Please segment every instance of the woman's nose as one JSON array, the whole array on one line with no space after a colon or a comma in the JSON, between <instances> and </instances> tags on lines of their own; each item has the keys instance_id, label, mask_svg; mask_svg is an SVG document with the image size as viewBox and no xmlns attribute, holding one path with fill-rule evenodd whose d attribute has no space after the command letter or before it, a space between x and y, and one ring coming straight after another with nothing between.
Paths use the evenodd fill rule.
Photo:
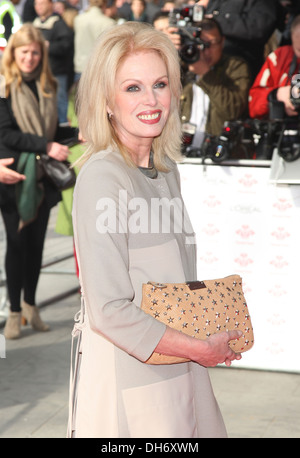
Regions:
<instances>
[{"instance_id":1,"label":"woman's nose","mask_svg":"<svg viewBox=\"0 0 300 458\"><path fill-rule=\"evenodd\" d=\"M153 106L156 104L156 96L154 91L152 90L154 89L150 89L146 91L144 99L146 104Z\"/></svg>"}]
</instances>

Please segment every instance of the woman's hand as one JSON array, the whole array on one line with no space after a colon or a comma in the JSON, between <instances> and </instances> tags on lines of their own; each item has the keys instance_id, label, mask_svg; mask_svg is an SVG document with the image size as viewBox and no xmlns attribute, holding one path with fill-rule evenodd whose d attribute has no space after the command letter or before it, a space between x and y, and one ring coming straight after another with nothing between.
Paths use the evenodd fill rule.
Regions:
<instances>
[{"instance_id":1,"label":"woman's hand","mask_svg":"<svg viewBox=\"0 0 300 458\"><path fill-rule=\"evenodd\" d=\"M241 355L234 352L229 346L230 340L234 340L238 339L242 335L241 331L229 331L212 335L206 340L201 342L201 352L199 352L199 356L197 357L196 362L206 367L213 367L219 364L225 363L227 367L230 366L232 361L241 359Z\"/></svg>"},{"instance_id":2,"label":"woman's hand","mask_svg":"<svg viewBox=\"0 0 300 458\"><path fill-rule=\"evenodd\" d=\"M14 161L14 159L12 158L8 158L4 159L0 159L0 182L7 184L14 184L20 181L26 180L26 176L8 168L7 166L11 165Z\"/></svg>"},{"instance_id":3,"label":"woman's hand","mask_svg":"<svg viewBox=\"0 0 300 458\"><path fill-rule=\"evenodd\" d=\"M225 363L227 367L230 366L232 361L241 359L241 355L233 351L229 346L230 340L235 340L242 336L242 331L234 331L222 332L212 335L205 340L196 339L167 326L163 336L155 349L155 352L170 356L176 356L192 360L205 367L214 367L219 364Z\"/></svg>"},{"instance_id":4,"label":"woman's hand","mask_svg":"<svg viewBox=\"0 0 300 458\"><path fill-rule=\"evenodd\" d=\"M70 153L70 151L67 146L59 144L60 143L54 142L49 142L47 145L47 154L51 157L59 161L62 161L67 160L68 156Z\"/></svg>"}]
</instances>

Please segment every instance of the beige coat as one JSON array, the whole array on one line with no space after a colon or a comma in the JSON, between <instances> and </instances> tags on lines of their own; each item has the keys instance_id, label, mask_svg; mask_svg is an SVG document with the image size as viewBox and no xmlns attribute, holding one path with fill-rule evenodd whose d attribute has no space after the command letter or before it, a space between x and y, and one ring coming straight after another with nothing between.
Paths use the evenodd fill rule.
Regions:
<instances>
[{"instance_id":1,"label":"beige coat","mask_svg":"<svg viewBox=\"0 0 300 458\"><path fill-rule=\"evenodd\" d=\"M224 424L212 390L207 370L196 363L153 366L144 363L151 354L165 331L165 326L143 312L140 308L142 283L147 281L176 282L196 279L196 256L192 230L187 215L181 227L173 228L173 216L169 227L165 226L158 232L152 206L160 202L175 202L179 209L183 210L177 166L173 164L170 173L160 173L156 179L147 178L139 169L127 166L119 153L103 151L93 156L80 171L74 194L73 220L75 242L85 306L84 322L82 326L81 361L76 387L75 413L72 426L75 437L189 438L226 436ZM116 209L117 221L107 212L109 207Z\"/></svg>"},{"instance_id":2,"label":"beige coat","mask_svg":"<svg viewBox=\"0 0 300 458\"><path fill-rule=\"evenodd\" d=\"M114 20L105 15L100 8L96 6L92 6L86 11L76 16L74 20L74 69L76 73L82 73L87 64L88 59L95 44L96 40L101 33L108 28L116 24Z\"/></svg>"}]
</instances>

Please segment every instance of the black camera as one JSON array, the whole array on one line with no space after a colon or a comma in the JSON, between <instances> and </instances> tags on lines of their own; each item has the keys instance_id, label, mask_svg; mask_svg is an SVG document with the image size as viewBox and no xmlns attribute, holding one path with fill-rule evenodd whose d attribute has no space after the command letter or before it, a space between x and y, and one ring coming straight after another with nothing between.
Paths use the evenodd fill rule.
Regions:
<instances>
[{"instance_id":1,"label":"black camera","mask_svg":"<svg viewBox=\"0 0 300 458\"><path fill-rule=\"evenodd\" d=\"M292 103L296 110L300 110L300 75L298 74L297 74L293 76L291 82L291 86L290 99Z\"/></svg>"},{"instance_id":2,"label":"black camera","mask_svg":"<svg viewBox=\"0 0 300 458\"><path fill-rule=\"evenodd\" d=\"M206 133L203 141L200 147L192 146L194 136L192 130L187 128L183 129L183 144L182 153L187 157L209 158L215 163L220 163L225 160L230 159L253 159L256 157L255 130L251 123L245 120L237 120L235 121L226 121L223 126L222 133L218 136L211 135ZM183 126L191 126L188 123Z\"/></svg>"},{"instance_id":3,"label":"black camera","mask_svg":"<svg viewBox=\"0 0 300 458\"><path fill-rule=\"evenodd\" d=\"M219 163L229 158L236 144L240 141L242 124L239 121L235 122L224 122L223 130L220 136L216 136L206 133L201 146L199 148L192 146L195 130L193 131L193 125L189 123L183 124L183 154L188 157L196 157L209 158L214 162Z\"/></svg>"},{"instance_id":4,"label":"black camera","mask_svg":"<svg viewBox=\"0 0 300 458\"><path fill-rule=\"evenodd\" d=\"M188 64L196 62L200 57L200 51L209 46L210 45L200 40L201 28L197 27L197 23L201 22L204 16L204 8L196 4L194 5L184 5L179 9L173 9L169 14L169 26L176 26L181 37L181 46L179 53L182 60Z\"/></svg>"},{"instance_id":5,"label":"black camera","mask_svg":"<svg viewBox=\"0 0 300 458\"><path fill-rule=\"evenodd\" d=\"M230 159L248 159L271 160L275 147L279 155L287 162L292 162L300 158L300 123L299 119L271 120L247 119L246 120L226 121L223 126L221 134L217 137L206 133L201 146L192 146L196 129L195 125L189 123L183 124L183 131L182 154L187 157L198 158L209 158L215 163L220 163L225 160Z\"/></svg>"},{"instance_id":6,"label":"black camera","mask_svg":"<svg viewBox=\"0 0 300 458\"><path fill-rule=\"evenodd\" d=\"M212 161L217 163L221 162L229 157L230 151L230 139L227 137L229 136L221 135L218 137L210 135L211 134L206 134L201 149L201 153L204 157L212 159Z\"/></svg>"},{"instance_id":7,"label":"black camera","mask_svg":"<svg viewBox=\"0 0 300 458\"><path fill-rule=\"evenodd\" d=\"M269 160L272 159L274 148L276 148L280 156L287 162L292 162L300 157L300 126L298 118L288 118L284 119L264 120L254 119L251 121L257 138L256 145L256 159L265 159Z\"/></svg>"},{"instance_id":8,"label":"black camera","mask_svg":"<svg viewBox=\"0 0 300 458\"><path fill-rule=\"evenodd\" d=\"M205 134L201 147L197 147L191 146L191 141L190 136L185 135L183 139L183 146L182 151L183 155L187 157L210 158L214 163L219 163L229 158L231 151L232 145L229 137L225 135L216 136L209 134Z\"/></svg>"},{"instance_id":9,"label":"black camera","mask_svg":"<svg viewBox=\"0 0 300 458\"><path fill-rule=\"evenodd\" d=\"M199 22L203 20L204 14L204 7L196 4L192 5L182 5L182 8L175 8L170 11L169 18L169 24L179 26L185 27L188 22L194 24Z\"/></svg>"},{"instance_id":10,"label":"black camera","mask_svg":"<svg viewBox=\"0 0 300 458\"><path fill-rule=\"evenodd\" d=\"M211 158L213 162L219 163L227 159L253 159L255 156L255 152L254 129L250 122L239 120L234 121L225 121L223 127L222 133L218 136L213 137L208 135L207 134L202 145L201 150L203 156Z\"/></svg>"}]
</instances>

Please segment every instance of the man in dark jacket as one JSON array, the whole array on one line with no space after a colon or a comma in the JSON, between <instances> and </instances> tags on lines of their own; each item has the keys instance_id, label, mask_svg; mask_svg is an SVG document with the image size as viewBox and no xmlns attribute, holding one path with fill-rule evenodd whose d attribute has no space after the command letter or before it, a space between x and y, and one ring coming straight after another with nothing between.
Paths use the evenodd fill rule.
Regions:
<instances>
[{"instance_id":1,"label":"man in dark jacket","mask_svg":"<svg viewBox=\"0 0 300 458\"><path fill-rule=\"evenodd\" d=\"M41 30L48 45L50 65L52 71L58 82L58 115L60 124L67 122L68 96L68 90L70 86L70 81L73 81L73 66L74 44L74 33L58 14L54 13L52 0L35 0L35 9L38 16L33 22L34 26Z\"/></svg>"},{"instance_id":2,"label":"man in dark jacket","mask_svg":"<svg viewBox=\"0 0 300 458\"><path fill-rule=\"evenodd\" d=\"M252 73L252 81L253 81L264 62L264 47L273 33L277 29L282 30L284 26L285 13L283 8L278 0L200 0L197 3L205 8L205 13L206 17L212 17L216 19L220 25L225 37L224 50L227 54L239 56L243 57L248 63Z\"/></svg>"},{"instance_id":3,"label":"man in dark jacket","mask_svg":"<svg viewBox=\"0 0 300 458\"><path fill-rule=\"evenodd\" d=\"M201 50L197 61L189 65L189 69L197 76L195 82L184 86L181 102L181 109L182 123L187 125L188 129L195 129L192 147L200 148L206 133L218 137L222 132L224 122L240 119L247 114L248 96L250 85L250 77L248 65L243 59L233 56L229 56L223 53L224 37L218 23L213 19L205 19L199 24L202 30L200 39L205 43L205 48Z\"/></svg>"}]
</instances>

